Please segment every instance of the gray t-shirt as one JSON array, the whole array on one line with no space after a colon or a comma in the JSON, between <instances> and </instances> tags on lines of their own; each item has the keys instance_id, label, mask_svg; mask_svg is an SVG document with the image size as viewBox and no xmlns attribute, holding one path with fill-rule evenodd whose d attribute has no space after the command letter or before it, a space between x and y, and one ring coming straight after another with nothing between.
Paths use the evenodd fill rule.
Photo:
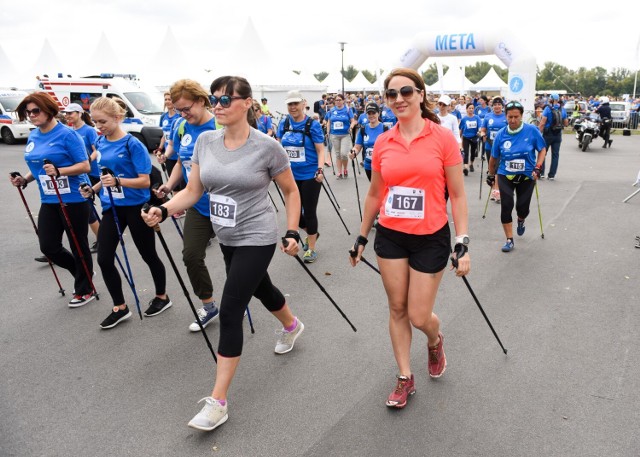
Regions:
<instances>
[{"instance_id":1,"label":"gray t-shirt","mask_svg":"<svg viewBox=\"0 0 640 457\"><path fill-rule=\"evenodd\" d=\"M291 166L286 152L278 142L257 130L252 128L246 143L236 150L228 150L224 145L224 129L204 132L197 139L191 162L198 164L200 168L200 178L210 198L211 218L212 224L221 244L228 246L262 246L278 243L278 233L276 213L268 195L268 188L273 178Z\"/></svg>"}]
</instances>

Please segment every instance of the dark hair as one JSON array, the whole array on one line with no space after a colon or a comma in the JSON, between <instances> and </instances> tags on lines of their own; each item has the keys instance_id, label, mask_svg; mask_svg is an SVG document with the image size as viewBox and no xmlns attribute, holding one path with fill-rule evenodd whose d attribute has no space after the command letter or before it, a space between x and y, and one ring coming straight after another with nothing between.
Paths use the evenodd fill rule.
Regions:
<instances>
[{"instance_id":1,"label":"dark hair","mask_svg":"<svg viewBox=\"0 0 640 457\"><path fill-rule=\"evenodd\" d=\"M470 106L474 107L472 106L474 106L472 102L466 104L466 108L468 108Z\"/></svg>"},{"instance_id":2,"label":"dark hair","mask_svg":"<svg viewBox=\"0 0 640 457\"><path fill-rule=\"evenodd\" d=\"M235 93L244 99L248 98L253 99L251 86L245 78L238 76L222 76L217 78L211 83L210 90L211 95L218 90L223 90L225 94L231 96ZM253 109L249 109L247 112L247 121L251 126L256 125L256 120Z\"/></svg>"},{"instance_id":3,"label":"dark hair","mask_svg":"<svg viewBox=\"0 0 640 457\"><path fill-rule=\"evenodd\" d=\"M16 108L20 121L25 121L27 117L25 112L26 106L30 103L36 104L41 111L47 114L49 121L58 115L59 109L57 102L48 93L42 92L34 92L34 93L27 95Z\"/></svg>"},{"instance_id":4,"label":"dark hair","mask_svg":"<svg viewBox=\"0 0 640 457\"><path fill-rule=\"evenodd\" d=\"M520 111L521 115L524 113L524 107L519 101L515 100L507 103L505 107L505 113L514 109Z\"/></svg>"},{"instance_id":5,"label":"dark hair","mask_svg":"<svg viewBox=\"0 0 640 457\"><path fill-rule=\"evenodd\" d=\"M410 79L414 82L416 87L424 94L423 99L420 105L421 109L421 117L426 118L435 123L440 124L440 119L431 109L430 104L427 100L426 93L426 89L424 81L417 71L409 68L396 68L389 73L384 82L384 87L385 93L388 88L391 79L396 76L402 76Z\"/></svg>"},{"instance_id":6,"label":"dark hair","mask_svg":"<svg viewBox=\"0 0 640 457\"><path fill-rule=\"evenodd\" d=\"M94 127L95 126L90 115L87 111L83 111L81 115L80 116L83 122L92 127Z\"/></svg>"}]
</instances>

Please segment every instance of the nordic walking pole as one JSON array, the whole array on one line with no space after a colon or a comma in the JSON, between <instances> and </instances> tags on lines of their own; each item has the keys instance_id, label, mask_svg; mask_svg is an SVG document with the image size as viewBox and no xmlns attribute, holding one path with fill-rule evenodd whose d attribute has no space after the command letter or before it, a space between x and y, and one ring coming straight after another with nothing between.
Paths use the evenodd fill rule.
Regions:
<instances>
[{"instance_id":1,"label":"nordic walking pole","mask_svg":"<svg viewBox=\"0 0 640 457\"><path fill-rule=\"evenodd\" d=\"M127 270L129 275L131 288L133 292L138 313L141 320L143 319L140 307L139 299L136 291L132 272L128 258L120 224L119 221L111 189L112 187L106 186L107 191L114 219L123 253ZM110 174L115 178L114 172L107 168L103 167L101 171L103 176ZM116 184L119 188L119 182L116 177Z\"/></svg>"},{"instance_id":2,"label":"nordic walking pole","mask_svg":"<svg viewBox=\"0 0 640 457\"><path fill-rule=\"evenodd\" d=\"M33 217L23 193L22 190L26 185L26 184L22 187L17 187L21 198L25 207L27 213L31 221L36 234L38 237L38 230ZM59 293L63 296L65 295L65 291L62 287L58 277L51 261L47 256L47 261L50 267L59 288ZM11 172L10 174L12 178L22 175L18 172Z\"/></svg>"},{"instance_id":3,"label":"nordic walking pole","mask_svg":"<svg viewBox=\"0 0 640 457\"><path fill-rule=\"evenodd\" d=\"M347 322L350 325L354 332L358 332L356 328L351 322L345 314L317 279L300 258L297 254L293 256L302 267L312 279L329 300ZM288 247L288 242L285 237L282 237L282 242L285 247Z\"/></svg>"},{"instance_id":4,"label":"nordic walking pole","mask_svg":"<svg viewBox=\"0 0 640 457\"><path fill-rule=\"evenodd\" d=\"M486 202L484 212L482 218L483 219L485 219L488 207L489 199L490 201L491 191L489 191ZM482 179L481 182L482 184Z\"/></svg>"},{"instance_id":5,"label":"nordic walking pole","mask_svg":"<svg viewBox=\"0 0 640 457\"><path fill-rule=\"evenodd\" d=\"M637 194L640 193L640 189L639 189L635 191L623 200L622 202L625 203L627 202Z\"/></svg>"},{"instance_id":6,"label":"nordic walking pole","mask_svg":"<svg viewBox=\"0 0 640 457\"><path fill-rule=\"evenodd\" d=\"M341 209L341 208L329 183L328 180L324 180L322 181L327 183L326 184L337 207Z\"/></svg>"},{"instance_id":7,"label":"nordic walking pole","mask_svg":"<svg viewBox=\"0 0 640 457\"><path fill-rule=\"evenodd\" d=\"M542 221L540 204L539 199L539 195L537 183L536 179L535 187L537 202L538 211L540 224L541 232L541 238L544 239L544 234Z\"/></svg>"},{"instance_id":8,"label":"nordic walking pole","mask_svg":"<svg viewBox=\"0 0 640 457\"><path fill-rule=\"evenodd\" d=\"M277 207L275 202L272 196L268 190L268 194L271 201L277 213L278 211L279 213L278 207Z\"/></svg>"},{"instance_id":9,"label":"nordic walking pole","mask_svg":"<svg viewBox=\"0 0 640 457\"><path fill-rule=\"evenodd\" d=\"M481 155L481 162L480 179L479 200L483 199L482 198L483 178L483 174L484 164L485 158L484 143L480 143Z\"/></svg>"},{"instance_id":10,"label":"nordic walking pole","mask_svg":"<svg viewBox=\"0 0 640 457\"><path fill-rule=\"evenodd\" d=\"M322 181L321 182L322 186L326 193L338 216L346 230L349 236L351 234L338 209L333 201L330 196L328 191L324 184L324 180Z\"/></svg>"},{"instance_id":11,"label":"nordic walking pole","mask_svg":"<svg viewBox=\"0 0 640 457\"><path fill-rule=\"evenodd\" d=\"M195 320L200 328L201 332L212 355L215 362L217 363L217 358L210 342L198 315L185 284L176 265L162 233L159 224L152 227L158 236L172 267L195 318ZM147 214L151 207L147 202L141 209Z\"/></svg>"},{"instance_id":12,"label":"nordic walking pole","mask_svg":"<svg viewBox=\"0 0 640 457\"><path fill-rule=\"evenodd\" d=\"M380 275L382 275L381 274L380 270L362 256L360 258L361 262L362 261L368 266ZM352 258L354 258L357 256L357 252L355 250L351 249L350 251L349 249L349 253Z\"/></svg>"},{"instance_id":13,"label":"nordic walking pole","mask_svg":"<svg viewBox=\"0 0 640 457\"><path fill-rule=\"evenodd\" d=\"M282 193L278 185L275 181L272 181L275 186L276 189L282 201L284 206L286 207L286 204Z\"/></svg>"},{"instance_id":14,"label":"nordic walking pole","mask_svg":"<svg viewBox=\"0 0 640 457\"><path fill-rule=\"evenodd\" d=\"M492 325L489 319L481 305L479 301L465 276L461 276L461 277L478 307L488 325L499 344L505 354L507 354L507 349L503 345ZM456 258L452 255L451 260L454 268L457 268L458 262Z\"/></svg>"},{"instance_id":15,"label":"nordic walking pole","mask_svg":"<svg viewBox=\"0 0 640 457\"><path fill-rule=\"evenodd\" d=\"M255 330L253 324L250 311L249 312L249 308L247 305L246 311L248 320L250 325L250 329L252 334L255 334Z\"/></svg>"},{"instance_id":16,"label":"nordic walking pole","mask_svg":"<svg viewBox=\"0 0 640 457\"><path fill-rule=\"evenodd\" d=\"M182 240L183 238L184 240L184 236L179 224L178 223L175 217L172 214L171 218L173 222L175 227L179 234ZM161 186L159 185L161 184L157 183L152 186L151 190L155 193L157 198L157 189ZM165 196L165 198L159 200L168 201L168 197Z\"/></svg>"},{"instance_id":17,"label":"nordic walking pole","mask_svg":"<svg viewBox=\"0 0 640 457\"><path fill-rule=\"evenodd\" d=\"M70 233L71 237L88 279L88 281L97 300L99 300L99 296L91 278L93 277L92 273L89 269L71 223L66 206L63 201L58 188L58 184L55 176L50 176L53 187L58 198L63 215ZM44 159L43 163L53 165L49 159ZM54 166L58 175L59 175L58 169Z\"/></svg>"},{"instance_id":18,"label":"nordic walking pole","mask_svg":"<svg viewBox=\"0 0 640 457\"><path fill-rule=\"evenodd\" d=\"M117 253L114 253L116 261L117 261L120 268L127 282L131 288L131 283L126 271L123 266ZM91 205L94 215L99 223L101 223L101 219L95 206L94 202L95 194L91 195ZM82 183L80 187L83 188L92 188L88 183Z\"/></svg>"},{"instance_id":19,"label":"nordic walking pole","mask_svg":"<svg viewBox=\"0 0 640 457\"><path fill-rule=\"evenodd\" d=\"M359 190L356 174L355 175L356 171L355 159L351 159L354 172L354 180L356 189L358 205L359 213L361 221L362 223L362 212L360 199Z\"/></svg>"}]
</instances>

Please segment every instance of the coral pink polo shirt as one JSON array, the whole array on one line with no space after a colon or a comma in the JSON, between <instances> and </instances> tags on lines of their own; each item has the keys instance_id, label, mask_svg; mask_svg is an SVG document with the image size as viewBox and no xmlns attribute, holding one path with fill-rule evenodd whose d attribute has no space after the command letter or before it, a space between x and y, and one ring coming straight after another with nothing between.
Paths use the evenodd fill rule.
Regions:
<instances>
[{"instance_id":1,"label":"coral pink polo shirt","mask_svg":"<svg viewBox=\"0 0 640 457\"><path fill-rule=\"evenodd\" d=\"M442 228L448 220L445 196L446 181L444 168L462 163L459 147L451 131L425 118L425 125L422 131L409 145L401 135L398 125L379 136L374 146L372 158L372 170L380 173L385 186L384 198L380 208L379 222L383 227L410 234L431 234Z\"/></svg>"}]
</instances>

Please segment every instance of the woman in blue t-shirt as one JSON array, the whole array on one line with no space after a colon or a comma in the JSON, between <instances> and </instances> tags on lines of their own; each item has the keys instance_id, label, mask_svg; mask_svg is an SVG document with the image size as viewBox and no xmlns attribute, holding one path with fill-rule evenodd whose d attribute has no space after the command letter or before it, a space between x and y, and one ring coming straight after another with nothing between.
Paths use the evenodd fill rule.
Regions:
<instances>
[{"instance_id":1,"label":"woman in blue t-shirt","mask_svg":"<svg viewBox=\"0 0 640 457\"><path fill-rule=\"evenodd\" d=\"M120 240L114 214L115 211L122 233L128 226L132 238L142 258L148 265L154 282L156 295L149 303L145 316L155 316L172 305L166 293L166 270L155 249L155 235L153 229L147 226L140 216L141 207L150 200L150 181L151 163L147 149L140 141L122 130L121 125L127 109L115 99L100 97L91 104L91 116L102 135L96 143L98 165L102 171L105 167L109 171L101 176L101 181L90 188L85 188L81 191L86 198L99 194L104 216L98 232L98 260L104 280L113 301L113 310L100 325L101 329L110 329L132 316L123 296L121 278L115 266L115 254ZM115 207L110 204L112 198Z\"/></svg>"},{"instance_id":2,"label":"woman in blue t-shirt","mask_svg":"<svg viewBox=\"0 0 640 457\"><path fill-rule=\"evenodd\" d=\"M460 132L462 139L462 145L464 157L464 166L463 173L468 176L469 171L474 172L474 161L476 156L478 141L478 134L480 127L480 118L474 114L473 102L466 105L466 115L461 119L460 126Z\"/></svg>"},{"instance_id":3,"label":"woman in blue t-shirt","mask_svg":"<svg viewBox=\"0 0 640 457\"><path fill-rule=\"evenodd\" d=\"M503 100L501 96L497 96L492 99L492 111L485 116L482 122L481 131L481 137L483 141L484 150L488 160L491 153L493 142L498 132L503 128L507 126L507 121L505 113L503 111ZM490 199L500 204L500 194L497 183L492 187Z\"/></svg>"},{"instance_id":4,"label":"woman in blue t-shirt","mask_svg":"<svg viewBox=\"0 0 640 457\"><path fill-rule=\"evenodd\" d=\"M344 98L342 94L337 94L334 99L335 105L332 109L327 112L327 133L330 139L332 145L332 149L335 154L338 171L337 179L348 178L348 154L352 147L352 141L350 133L356 121L349 109L344 105Z\"/></svg>"},{"instance_id":5,"label":"woman in blue t-shirt","mask_svg":"<svg viewBox=\"0 0 640 457\"><path fill-rule=\"evenodd\" d=\"M303 243L304 254L303 259L305 263L313 263L317 259L316 242L319 235L318 230L317 205L323 178L324 150L324 138L321 126L318 122L305 115L305 109L306 101L300 92L294 90L288 93L286 101L289 116L279 124L277 137L288 154L292 172L301 197L301 211L298 226L308 234Z\"/></svg>"},{"instance_id":6,"label":"woman in blue t-shirt","mask_svg":"<svg viewBox=\"0 0 640 457\"><path fill-rule=\"evenodd\" d=\"M45 92L36 92L25 97L16 109L22 122L27 119L36 127L30 134L26 144L24 157L30 171L23 177L19 175L11 178L12 185L25 188L28 183L37 180L41 199L41 205L38 216L38 234L41 252L53 263L69 271L74 277L74 294L68 307L79 307L94 299L91 282L83 264L83 258L89 272L94 270L87 237L88 229L87 221L91 210L89 204L80 194L78 190L81 184L87 181L86 173L91 170L85 147L80 137L70 129L59 123L56 118L59 112L57 102ZM52 182L51 177L56 177L58 191L63 202L82 255L77 250L72 236L67 232L71 253L62 245L62 235L67 229L65 220L62 213L58 196ZM49 160L52 164L44 164L45 160Z\"/></svg>"},{"instance_id":7,"label":"woman in blue t-shirt","mask_svg":"<svg viewBox=\"0 0 640 457\"><path fill-rule=\"evenodd\" d=\"M493 187L496 183L495 172L498 176L497 182L499 187L501 199L501 220L506 238L506 242L502 248L502 252L510 252L514 247L512 221L512 211L514 207L514 191L516 196L515 204L517 216L517 235L522 236L525 231L524 219L528 216L531 197L537 181L540 176L546 152L546 143L537 127L523 122L522 117L524 110L523 105L516 101L511 101L506 106L507 127L500 130L494 138L488 169L487 184Z\"/></svg>"},{"instance_id":8,"label":"woman in blue t-shirt","mask_svg":"<svg viewBox=\"0 0 640 457\"><path fill-rule=\"evenodd\" d=\"M374 144L379 135L388 129L387 126L381 123L379 118L380 110L377 104L373 103L366 104L365 111L368 120L358 131L355 147L350 154L350 158L355 159L360 152L363 151L364 167L367 178L371 181L372 170L371 166L371 162Z\"/></svg>"},{"instance_id":9,"label":"woman in blue t-shirt","mask_svg":"<svg viewBox=\"0 0 640 457\"><path fill-rule=\"evenodd\" d=\"M91 185L95 185L100 179L100 172L97 162L97 151L94 145L98 137L98 135L90 115L77 103L71 103L64 109L65 120L70 127L80 135L85 145L87 155L90 161L91 170L88 174ZM98 220L93 211L91 211L89 217L89 226L97 239L99 224ZM92 253L97 252L97 241L95 241L90 249Z\"/></svg>"},{"instance_id":10,"label":"woman in blue t-shirt","mask_svg":"<svg viewBox=\"0 0 640 457\"><path fill-rule=\"evenodd\" d=\"M260 104L256 99L253 103L253 107L256 123L256 128L263 133L267 134L269 136L273 137L274 135L272 120L270 116L268 116L262 112L262 108Z\"/></svg>"}]
</instances>

